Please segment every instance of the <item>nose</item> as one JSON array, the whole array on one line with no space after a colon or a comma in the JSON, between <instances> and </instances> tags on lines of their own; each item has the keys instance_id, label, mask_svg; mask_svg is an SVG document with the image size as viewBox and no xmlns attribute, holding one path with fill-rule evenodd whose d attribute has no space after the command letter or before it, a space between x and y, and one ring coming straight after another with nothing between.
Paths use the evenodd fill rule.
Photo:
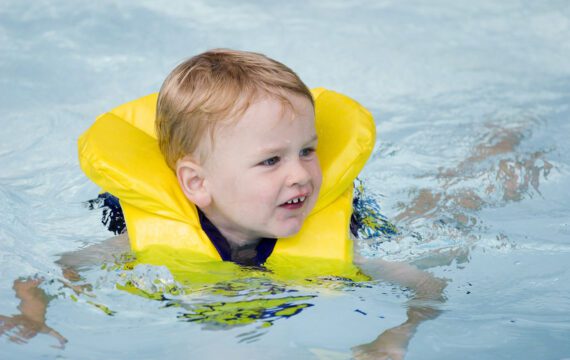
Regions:
<instances>
[{"instance_id":1,"label":"nose","mask_svg":"<svg viewBox=\"0 0 570 360\"><path fill-rule=\"evenodd\" d=\"M291 160L288 169L287 184L288 186L303 185L307 184L311 179L311 174L308 168L309 164L304 162L299 159L294 159L296 160Z\"/></svg>"}]
</instances>

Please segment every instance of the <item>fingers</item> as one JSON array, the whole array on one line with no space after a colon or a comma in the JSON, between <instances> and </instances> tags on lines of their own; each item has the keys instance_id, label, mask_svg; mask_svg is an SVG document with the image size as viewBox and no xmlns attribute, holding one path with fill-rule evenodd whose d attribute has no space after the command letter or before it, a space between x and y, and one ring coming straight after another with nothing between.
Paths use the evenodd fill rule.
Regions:
<instances>
[{"instance_id":1,"label":"fingers","mask_svg":"<svg viewBox=\"0 0 570 360\"><path fill-rule=\"evenodd\" d=\"M8 332L16 326L17 326L17 324L12 317L7 317L3 315L0 315L0 335L2 335L6 332Z\"/></svg>"},{"instance_id":2,"label":"fingers","mask_svg":"<svg viewBox=\"0 0 570 360\"><path fill-rule=\"evenodd\" d=\"M37 335L38 331L35 327L21 326L20 325L17 335L26 342Z\"/></svg>"},{"instance_id":3,"label":"fingers","mask_svg":"<svg viewBox=\"0 0 570 360\"><path fill-rule=\"evenodd\" d=\"M15 343L20 344L25 344L28 342L25 340L20 338L16 335L13 335L9 337L9 340Z\"/></svg>"},{"instance_id":4,"label":"fingers","mask_svg":"<svg viewBox=\"0 0 570 360\"><path fill-rule=\"evenodd\" d=\"M19 344L26 344L28 340L34 337L38 332L27 327L16 321L12 321L8 326L2 329L0 335L4 333L4 332L8 333L17 328L17 332L8 335L8 339L12 342Z\"/></svg>"},{"instance_id":5,"label":"fingers","mask_svg":"<svg viewBox=\"0 0 570 360\"><path fill-rule=\"evenodd\" d=\"M57 339L59 344L60 345L55 347L62 349L65 348L65 344L69 341L66 338L53 328L47 327L47 329L46 333L51 336Z\"/></svg>"},{"instance_id":6,"label":"fingers","mask_svg":"<svg viewBox=\"0 0 570 360\"><path fill-rule=\"evenodd\" d=\"M0 336L6 333L8 335L8 339L13 342L19 344L25 344L39 333L43 333L53 337L59 342L56 348L63 349L68 340L56 330L46 325L39 324L22 316L8 317L0 314Z\"/></svg>"}]
</instances>

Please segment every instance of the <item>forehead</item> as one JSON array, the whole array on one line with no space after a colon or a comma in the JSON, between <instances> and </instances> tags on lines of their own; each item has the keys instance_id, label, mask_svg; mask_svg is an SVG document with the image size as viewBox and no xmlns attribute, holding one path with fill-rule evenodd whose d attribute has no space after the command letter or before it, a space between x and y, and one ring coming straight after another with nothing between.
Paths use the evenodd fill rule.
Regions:
<instances>
[{"instance_id":1,"label":"forehead","mask_svg":"<svg viewBox=\"0 0 570 360\"><path fill-rule=\"evenodd\" d=\"M235 140L255 142L256 144L265 143L269 143L281 140L284 141L292 140L287 138L294 134L301 137L313 137L315 134L315 124L314 109L312 103L304 97L299 95L286 95L284 100L273 96L264 96L257 99L249 106L245 112L236 118L231 120L227 125L220 128L215 140L234 142Z\"/></svg>"}]
</instances>

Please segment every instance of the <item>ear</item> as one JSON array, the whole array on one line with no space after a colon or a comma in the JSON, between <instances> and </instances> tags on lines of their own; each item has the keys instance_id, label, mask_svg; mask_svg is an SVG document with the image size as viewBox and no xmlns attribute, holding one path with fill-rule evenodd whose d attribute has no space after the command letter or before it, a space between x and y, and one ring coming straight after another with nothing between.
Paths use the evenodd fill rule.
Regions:
<instances>
[{"instance_id":1,"label":"ear","mask_svg":"<svg viewBox=\"0 0 570 360\"><path fill-rule=\"evenodd\" d=\"M179 184L183 192L188 199L197 206L201 208L207 207L211 202L211 197L206 185L205 178L205 173L203 167L193 160L186 156L185 158L178 160L176 166L176 173Z\"/></svg>"}]
</instances>

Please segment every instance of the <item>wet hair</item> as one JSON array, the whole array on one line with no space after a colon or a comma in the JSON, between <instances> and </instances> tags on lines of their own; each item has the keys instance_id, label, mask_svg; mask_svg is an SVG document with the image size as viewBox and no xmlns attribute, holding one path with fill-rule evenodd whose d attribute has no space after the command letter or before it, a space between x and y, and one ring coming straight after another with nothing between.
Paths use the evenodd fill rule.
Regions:
<instances>
[{"instance_id":1,"label":"wet hair","mask_svg":"<svg viewBox=\"0 0 570 360\"><path fill-rule=\"evenodd\" d=\"M315 105L310 91L295 72L283 64L259 53L224 49L213 49L193 57L181 63L166 78L159 92L156 119L156 131L160 149L170 167L175 170L177 160L189 155L203 162L205 151L201 145L208 136L213 144L215 129L223 124L240 117L255 101L264 96L276 98L284 104L291 105L286 95L300 95Z\"/></svg>"}]
</instances>

